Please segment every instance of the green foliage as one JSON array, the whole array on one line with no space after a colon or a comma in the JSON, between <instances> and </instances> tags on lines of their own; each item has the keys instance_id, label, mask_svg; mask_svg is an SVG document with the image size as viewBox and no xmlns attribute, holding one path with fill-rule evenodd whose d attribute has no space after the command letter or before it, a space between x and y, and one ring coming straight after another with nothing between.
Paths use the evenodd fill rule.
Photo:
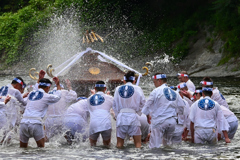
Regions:
<instances>
[{"instance_id":1,"label":"green foliage","mask_svg":"<svg viewBox=\"0 0 240 160\"><path fill-rule=\"evenodd\" d=\"M0 55L3 61L9 64L19 60L19 57L26 57L30 54L27 46L33 34L37 31L39 27L47 26L49 18L54 14L70 14L66 12L68 8L74 8L76 12L75 18L78 22L83 31L89 29L93 29L98 32L106 34L115 31L121 31L121 33L113 33L108 40L119 45L115 48L116 52L123 53L123 57L143 55L155 53L160 51L174 57L173 62L178 63L188 54L190 43L190 38L194 36L205 26L210 26L208 30L214 34L210 35L214 37L218 35L226 42L223 48L226 53L225 58L218 64L222 64L229 60L229 55L238 57L240 49L240 29L238 25L240 24L240 0L215 0L211 2L204 0L161 0L163 1L153 0L149 1L145 0L130 0L126 1L120 0L93 0L89 1L83 0L11 0L13 1L2 0L0 6ZM209 42L208 49L211 51L215 39L207 37L205 42ZM124 38L129 32L123 28L127 27L132 29L130 40L126 41ZM118 40L113 42L113 38Z\"/></svg>"}]
</instances>

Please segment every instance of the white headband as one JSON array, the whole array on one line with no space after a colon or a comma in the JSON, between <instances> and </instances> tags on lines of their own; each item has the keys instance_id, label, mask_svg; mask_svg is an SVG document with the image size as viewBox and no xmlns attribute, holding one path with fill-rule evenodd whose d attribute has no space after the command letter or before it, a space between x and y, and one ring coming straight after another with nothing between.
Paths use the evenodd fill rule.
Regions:
<instances>
[{"instance_id":1,"label":"white headband","mask_svg":"<svg viewBox=\"0 0 240 160\"><path fill-rule=\"evenodd\" d=\"M205 87L204 87L203 86L202 91L210 91L208 92L213 91L213 88Z\"/></svg>"},{"instance_id":2,"label":"white headband","mask_svg":"<svg viewBox=\"0 0 240 160\"><path fill-rule=\"evenodd\" d=\"M12 79L17 82L22 85L23 85L23 83L20 79L16 78Z\"/></svg>"},{"instance_id":3,"label":"white headband","mask_svg":"<svg viewBox=\"0 0 240 160\"><path fill-rule=\"evenodd\" d=\"M95 84L95 87L106 87L106 85L104 84Z\"/></svg>"},{"instance_id":4,"label":"white headband","mask_svg":"<svg viewBox=\"0 0 240 160\"><path fill-rule=\"evenodd\" d=\"M213 82L202 81L199 83L206 85L213 85Z\"/></svg>"},{"instance_id":5,"label":"white headband","mask_svg":"<svg viewBox=\"0 0 240 160\"><path fill-rule=\"evenodd\" d=\"M185 74L178 73L177 76L188 77L188 76L189 75Z\"/></svg>"},{"instance_id":6,"label":"white headband","mask_svg":"<svg viewBox=\"0 0 240 160\"><path fill-rule=\"evenodd\" d=\"M39 85L40 86L46 86L50 87L52 85L49 83L40 82Z\"/></svg>"},{"instance_id":7,"label":"white headband","mask_svg":"<svg viewBox=\"0 0 240 160\"><path fill-rule=\"evenodd\" d=\"M202 90L195 90L195 93L202 93Z\"/></svg>"},{"instance_id":8,"label":"white headband","mask_svg":"<svg viewBox=\"0 0 240 160\"><path fill-rule=\"evenodd\" d=\"M134 81L135 79L135 77L133 76L131 76L127 79L125 75L124 78L125 82L126 80L130 80Z\"/></svg>"},{"instance_id":9,"label":"white headband","mask_svg":"<svg viewBox=\"0 0 240 160\"><path fill-rule=\"evenodd\" d=\"M151 79L160 79L167 78L166 75L167 74L159 74L151 77L153 78Z\"/></svg>"},{"instance_id":10,"label":"white headband","mask_svg":"<svg viewBox=\"0 0 240 160\"><path fill-rule=\"evenodd\" d=\"M187 87L186 83L183 83L179 85L178 84L177 88L181 89L185 87Z\"/></svg>"}]
</instances>

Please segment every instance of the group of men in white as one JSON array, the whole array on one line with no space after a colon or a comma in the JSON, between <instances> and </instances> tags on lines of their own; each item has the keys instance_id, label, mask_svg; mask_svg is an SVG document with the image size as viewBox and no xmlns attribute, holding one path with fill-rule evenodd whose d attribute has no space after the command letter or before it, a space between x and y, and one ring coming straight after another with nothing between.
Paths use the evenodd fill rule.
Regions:
<instances>
[{"instance_id":1,"label":"group of men in white","mask_svg":"<svg viewBox=\"0 0 240 160\"><path fill-rule=\"evenodd\" d=\"M47 142L57 135L63 135L69 144L73 142L83 142L89 139L91 146L95 146L101 134L103 145L109 146L111 143L113 118L116 122L116 127L117 147L122 149L125 140L132 137L136 148L140 148L142 144L149 142L149 148L158 148L162 146L181 143L181 140L204 144L207 143L213 144L223 139L228 144L238 129L238 120L234 113L229 110L229 106L217 87L213 88L213 83L212 79L208 77L204 77L200 87L196 88L192 81L189 78L187 72L183 71L177 75L180 82L179 86L167 86L167 75L162 73L157 73L152 77L155 87L146 101L142 89L136 85L135 72L129 71L124 75L123 85L117 87L113 97L106 92L107 88L105 82L101 81L96 82L95 89L90 97L81 97L77 98L77 93L72 90L70 80L66 81L67 90L60 83L58 78L54 76L55 87L50 91L52 83L49 79L44 78L46 72L42 70L39 73L39 78L31 92L24 93L24 89L26 85L21 77L15 77L11 84L4 86L0 89L1 102L0 103L0 129L3 135L1 143L11 140L9 133L15 131L19 128L19 133L20 147L26 148L31 137L35 139L38 147L44 147Z\"/></svg>"}]
</instances>

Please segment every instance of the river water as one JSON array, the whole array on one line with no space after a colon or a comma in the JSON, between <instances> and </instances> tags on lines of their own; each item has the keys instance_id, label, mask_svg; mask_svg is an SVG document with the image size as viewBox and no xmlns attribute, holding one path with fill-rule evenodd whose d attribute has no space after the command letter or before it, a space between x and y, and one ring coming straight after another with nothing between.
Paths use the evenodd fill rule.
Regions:
<instances>
[{"instance_id":1,"label":"river water","mask_svg":"<svg viewBox=\"0 0 240 160\"><path fill-rule=\"evenodd\" d=\"M83 143L79 143L71 145L67 145L65 139L61 136L54 137L50 142L45 144L45 148L37 148L34 139L30 139L29 143L29 147L26 149L19 148L19 144L18 135L14 135L12 140L9 144L0 146L0 158L3 159L110 159L173 159L239 159L240 157L239 148L240 150L240 134L238 130L234 138L229 145L222 141L215 145L197 145L185 142L182 142L182 144L168 147L164 147L157 149L149 149L147 144L142 146L142 148L138 149L134 148L134 145L132 141L126 142L125 148L121 149L116 148L115 126L113 123L112 143L111 147L107 148L103 146L99 141L96 147L90 147L88 142ZM226 99L229 105L231 110L239 117L240 109L239 110L240 92L240 78L213 78L214 85L217 86ZM140 86L142 87L146 98L154 88L154 86L149 77L144 79L143 79ZM11 82L14 77L12 76L6 76L4 77L0 77L0 86L5 85ZM168 84L177 85L178 82L176 77L168 79ZM192 80L197 87L202 78L192 78ZM27 83L30 82L30 78L24 76L24 78Z\"/></svg>"}]
</instances>

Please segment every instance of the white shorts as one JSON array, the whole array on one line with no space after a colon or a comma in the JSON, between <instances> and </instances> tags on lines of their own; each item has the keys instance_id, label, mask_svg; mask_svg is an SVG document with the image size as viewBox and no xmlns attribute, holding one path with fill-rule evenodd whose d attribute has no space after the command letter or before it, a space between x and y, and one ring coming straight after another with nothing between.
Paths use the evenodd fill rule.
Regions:
<instances>
[{"instance_id":1,"label":"white shorts","mask_svg":"<svg viewBox=\"0 0 240 160\"><path fill-rule=\"evenodd\" d=\"M7 118L5 114L1 114L0 112L0 129L6 130L7 124Z\"/></svg>"},{"instance_id":2,"label":"white shorts","mask_svg":"<svg viewBox=\"0 0 240 160\"><path fill-rule=\"evenodd\" d=\"M100 134L101 134L103 140L106 141L110 139L111 137L111 135L112 129L108 129L110 130L107 130L95 133L89 136L89 138L93 140L97 140Z\"/></svg>"},{"instance_id":3,"label":"white shorts","mask_svg":"<svg viewBox=\"0 0 240 160\"><path fill-rule=\"evenodd\" d=\"M210 144L216 144L217 142L217 133L215 129L211 128L195 128L194 131L194 143L203 144L207 143Z\"/></svg>"},{"instance_id":4,"label":"white shorts","mask_svg":"<svg viewBox=\"0 0 240 160\"><path fill-rule=\"evenodd\" d=\"M182 134L184 130L184 126L182 125L177 124L175 127L175 130L172 138L172 142L173 144L177 144L182 142Z\"/></svg>"},{"instance_id":5,"label":"white shorts","mask_svg":"<svg viewBox=\"0 0 240 160\"><path fill-rule=\"evenodd\" d=\"M30 138L32 137L36 140L34 141L38 141L45 137L44 134L44 130L42 124L37 124L25 123L21 123L20 126L20 141L24 143L28 143L29 139Z\"/></svg>"},{"instance_id":6,"label":"white shorts","mask_svg":"<svg viewBox=\"0 0 240 160\"><path fill-rule=\"evenodd\" d=\"M122 139L126 139L124 138L128 135L129 136L135 136L142 135L141 131L140 126L126 125L122 126L117 127L117 137L121 138Z\"/></svg>"},{"instance_id":7,"label":"white shorts","mask_svg":"<svg viewBox=\"0 0 240 160\"><path fill-rule=\"evenodd\" d=\"M238 128L238 121L234 121L229 123L230 129L229 127L228 135L229 139L233 139L236 132ZM223 134L221 133L223 138L224 138Z\"/></svg>"},{"instance_id":8,"label":"white shorts","mask_svg":"<svg viewBox=\"0 0 240 160\"><path fill-rule=\"evenodd\" d=\"M176 122L175 118L168 118L162 123L157 125L153 128L152 129L149 143L149 147L152 148L157 148L161 147L162 143L164 145L168 145L172 144L172 139L175 129Z\"/></svg>"}]
</instances>

